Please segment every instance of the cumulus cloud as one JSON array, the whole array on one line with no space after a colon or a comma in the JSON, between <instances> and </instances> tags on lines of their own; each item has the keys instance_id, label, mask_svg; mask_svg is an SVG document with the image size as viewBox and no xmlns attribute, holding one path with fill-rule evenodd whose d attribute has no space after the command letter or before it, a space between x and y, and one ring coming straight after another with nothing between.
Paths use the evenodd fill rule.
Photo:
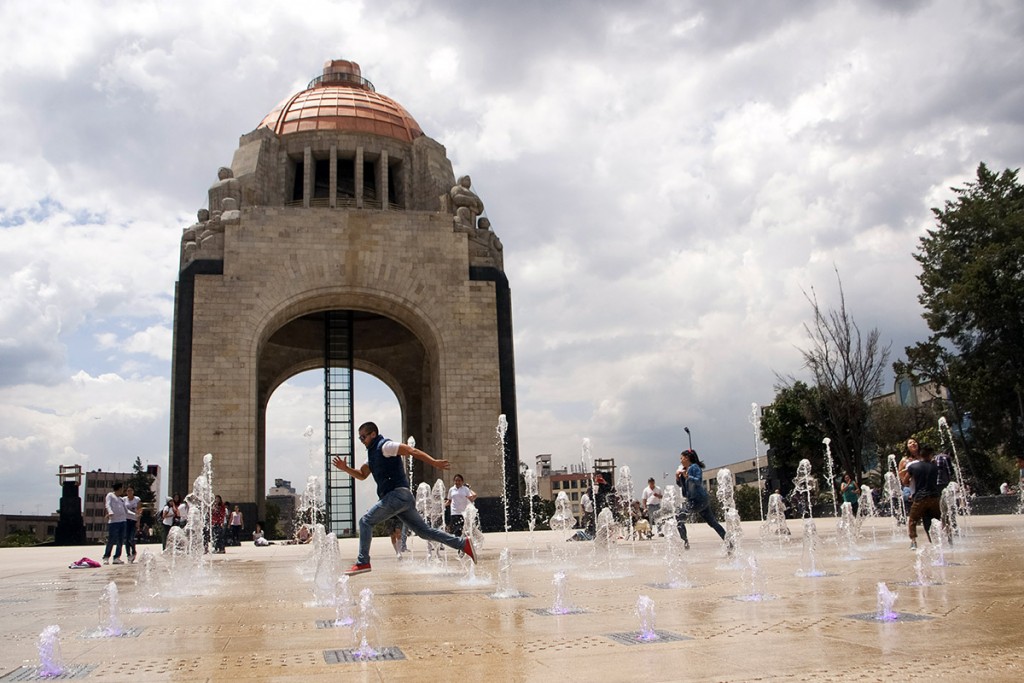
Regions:
<instances>
[{"instance_id":1,"label":"cumulus cloud","mask_svg":"<svg viewBox=\"0 0 1024 683\"><path fill-rule=\"evenodd\" d=\"M585 1L445 4L338 2L218 4L137 2L55 2L0 4L0 123L9 132L0 171L0 414L4 497L25 495L19 458L80 459L114 468L122 430L155 459L167 446L167 376L179 237L238 143L278 101L304 87L327 58L353 58L379 91L403 103L429 135L445 145L457 173L470 173L502 243L513 296L521 456L552 452L557 464L578 461L581 439L644 476L667 468L689 425L705 460L714 466L746 458L753 450L750 404L772 400L775 371L798 374L811 288L826 306L837 302L836 269L842 276L848 304L863 329L877 327L896 351L924 337L912 254L939 204L984 161L994 168L1018 167L1024 152L1024 87L1019 76L1024 11L1014 2L760 3L755 11L734 3ZM297 380L277 389L268 423L268 476L305 480L307 456L303 430L322 410L319 385ZM394 397L378 383L356 405L397 437L401 422ZM68 408L68 391L82 404Z\"/></svg>"}]
</instances>

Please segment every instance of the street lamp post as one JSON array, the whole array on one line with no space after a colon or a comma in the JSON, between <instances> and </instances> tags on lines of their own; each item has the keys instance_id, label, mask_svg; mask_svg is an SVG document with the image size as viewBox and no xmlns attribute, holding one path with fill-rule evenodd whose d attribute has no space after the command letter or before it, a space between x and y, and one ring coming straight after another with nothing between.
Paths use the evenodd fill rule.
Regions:
<instances>
[{"instance_id":1,"label":"street lamp post","mask_svg":"<svg viewBox=\"0 0 1024 683\"><path fill-rule=\"evenodd\" d=\"M687 435L688 439L688 442L689 450L693 450L692 447L692 436L689 427L687 426L688 427L684 427L684 430Z\"/></svg>"}]
</instances>

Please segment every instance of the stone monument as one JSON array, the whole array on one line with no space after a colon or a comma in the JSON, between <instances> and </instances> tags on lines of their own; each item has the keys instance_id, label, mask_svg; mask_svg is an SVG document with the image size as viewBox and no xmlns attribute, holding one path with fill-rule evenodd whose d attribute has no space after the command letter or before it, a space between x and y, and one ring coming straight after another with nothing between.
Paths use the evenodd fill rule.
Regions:
<instances>
[{"instance_id":1,"label":"stone monument","mask_svg":"<svg viewBox=\"0 0 1024 683\"><path fill-rule=\"evenodd\" d=\"M217 492L257 519L265 512L265 412L273 390L292 376L311 369L325 370L326 453L362 462L363 449L353 442L351 370L365 371L393 389L402 410L402 434L387 434L396 440L414 436L421 449L448 461L473 484L485 529L499 528L502 494L519 497L515 476L502 492L502 464L495 450L495 424L502 413L508 422L505 466L509 472L519 472L510 288L503 269L502 247L466 175L457 182L443 146L425 135L411 115L395 101L378 93L353 61L331 60L305 90L285 98L252 132L242 135L230 166L220 168L196 223L183 230L176 292L172 372L170 492L188 492L207 452L215 455ZM326 466L328 508L351 508L354 503L350 480ZM332 515L332 530L340 536L356 534L354 514ZM419 469L414 474L432 481L442 473Z\"/></svg>"}]
</instances>

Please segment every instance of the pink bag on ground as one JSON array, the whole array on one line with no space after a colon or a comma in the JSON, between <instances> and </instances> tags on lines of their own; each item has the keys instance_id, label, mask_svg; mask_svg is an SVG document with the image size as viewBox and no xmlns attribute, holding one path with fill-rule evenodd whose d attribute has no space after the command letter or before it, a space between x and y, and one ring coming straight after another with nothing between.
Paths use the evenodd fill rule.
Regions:
<instances>
[{"instance_id":1,"label":"pink bag on ground","mask_svg":"<svg viewBox=\"0 0 1024 683\"><path fill-rule=\"evenodd\" d=\"M68 566L71 568L97 568L102 565L98 562L86 557L84 557Z\"/></svg>"}]
</instances>

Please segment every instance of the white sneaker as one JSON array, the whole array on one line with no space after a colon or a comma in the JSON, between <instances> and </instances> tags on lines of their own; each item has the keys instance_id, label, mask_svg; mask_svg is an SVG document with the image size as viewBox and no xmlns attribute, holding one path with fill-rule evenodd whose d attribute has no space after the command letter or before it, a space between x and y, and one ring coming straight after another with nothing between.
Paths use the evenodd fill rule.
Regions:
<instances>
[{"instance_id":1,"label":"white sneaker","mask_svg":"<svg viewBox=\"0 0 1024 683\"><path fill-rule=\"evenodd\" d=\"M112 560L112 564L118 565L120 564L124 564L124 561L119 558L115 558Z\"/></svg>"}]
</instances>

